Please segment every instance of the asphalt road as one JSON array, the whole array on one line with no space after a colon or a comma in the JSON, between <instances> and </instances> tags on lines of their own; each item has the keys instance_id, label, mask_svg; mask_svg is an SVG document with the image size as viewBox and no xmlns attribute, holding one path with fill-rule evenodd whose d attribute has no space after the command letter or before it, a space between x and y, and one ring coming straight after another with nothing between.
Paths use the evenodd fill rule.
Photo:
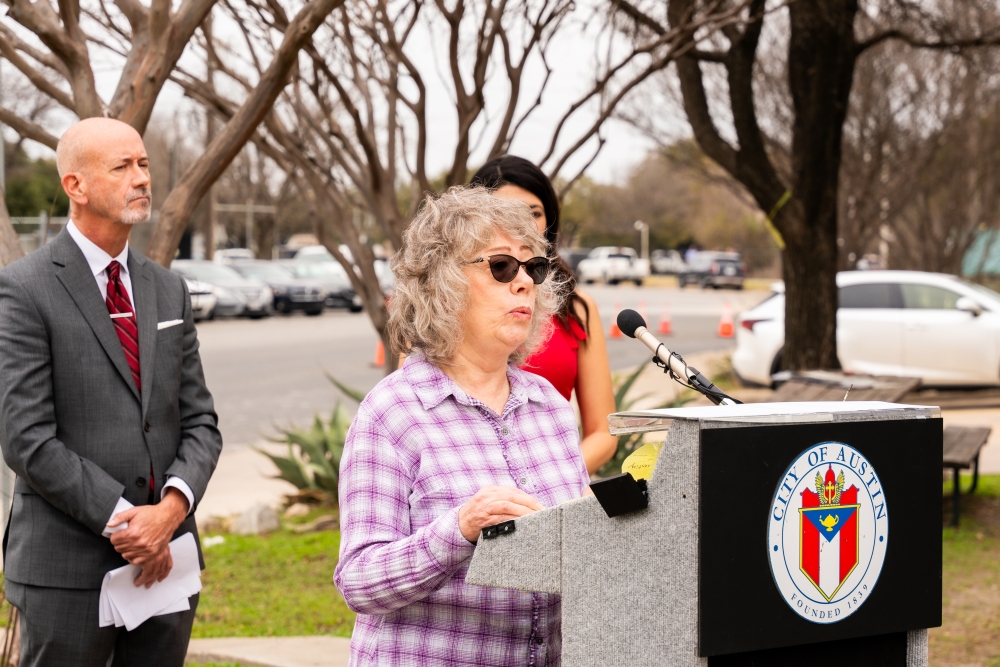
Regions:
<instances>
[{"instance_id":1,"label":"asphalt road","mask_svg":"<svg viewBox=\"0 0 1000 667\"><path fill-rule=\"evenodd\" d=\"M325 377L325 370L347 385L367 392L383 377L383 371L372 366L377 336L366 315L333 311L316 318L298 314L259 320L220 320L198 324L202 357L208 384L215 397L220 424L227 447L245 446L278 434L277 428L294 424L307 426L315 413L328 414L341 395ZM716 337L717 326L726 301L739 313L766 298L767 292L704 291L694 288L680 289L621 286L588 286L584 289L598 302L606 334L619 308L644 308L651 329L655 331L664 308L670 309L673 334L663 342L681 354L732 347L734 341ZM639 364L651 356L643 345L630 338L607 341L613 371Z\"/></svg>"}]
</instances>

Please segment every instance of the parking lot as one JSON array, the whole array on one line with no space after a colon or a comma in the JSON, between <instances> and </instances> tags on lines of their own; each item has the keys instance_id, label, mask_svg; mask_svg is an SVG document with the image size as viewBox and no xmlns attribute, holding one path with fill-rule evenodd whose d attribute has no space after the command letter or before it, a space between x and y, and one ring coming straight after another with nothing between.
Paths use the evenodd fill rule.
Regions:
<instances>
[{"instance_id":1,"label":"parking lot","mask_svg":"<svg viewBox=\"0 0 1000 667\"><path fill-rule=\"evenodd\" d=\"M248 448L277 434L276 426L307 426L316 412L327 415L340 396L324 375L324 369L348 385L367 392L384 376L383 369L372 367L377 337L365 313L351 314L343 310L329 310L319 317L277 315L260 320L222 319L198 324L207 381L215 399L226 448L200 510L199 518L236 513L257 502L275 503L292 487L273 478L273 465ZM749 309L771 294L767 290L728 291L621 285L615 287L592 285L585 289L598 302L606 335L617 308L644 308L650 328L655 331L665 307L669 307L673 334L663 341L682 355L734 348L734 340L717 337L718 322L727 301L735 314ZM639 364L651 356L638 341L624 338L607 340L613 372ZM945 413L946 425L999 425L996 409L952 410ZM1000 425L995 426L992 443L983 451L982 471L1000 472ZM658 375L642 380L638 393L654 392L666 380Z\"/></svg>"},{"instance_id":2,"label":"parking lot","mask_svg":"<svg viewBox=\"0 0 1000 667\"><path fill-rule=\"evenodd\" d=\"M367 392L383 377L382 369L372 367L377 337L366 313L352 314L336 309L317 317L276 315L262 320L226 319L203 322L198 325L201 350L208 384L214 395L227 448L250 445L276 433L275 426L295 424L306 425L315 412L328 413L340 395L324 376L324 369L347 385ZM613 287L596 285L586 287L599 305L606 334L619 304L623 309L644 306L651 329L655 331L665 307L670 309L673 334L664 341L681 354L732 347L732 340L717 337L716 332L725 303L730 303L735 314L764 300L769 292L638 287L625 284ZM636 365L651 356L643 345L630 338L607 341L613 371Z\"/></svg>"}]
</instances>

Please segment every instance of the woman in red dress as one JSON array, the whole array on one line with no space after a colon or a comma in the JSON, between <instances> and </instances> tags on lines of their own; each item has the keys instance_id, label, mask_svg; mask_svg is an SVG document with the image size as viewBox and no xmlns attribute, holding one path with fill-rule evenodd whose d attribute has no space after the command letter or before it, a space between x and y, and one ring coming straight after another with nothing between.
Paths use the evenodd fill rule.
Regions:
<instances>
[{"instance_id":1,"label":"woman in red dress","mask_svg":"<svg viewBox=\"0 0 1000 667\"><path fill-rule=\"evenodd\" d=\"M576 288L576 281L571 270L555 253L559 228L559 202L551 182L539 168L525 159L509 155L489 161L472 177L471 184L493 189L495 196L522 201L531 208L539 228L549 242L555 262L553 273L555 278L566 285L566 296L560 311L554 318L553 332L549 340L523 364L522 368L544 377L569 400L575 390L583 428L581 447L588 471L594 473L615 454L618 439L608 432L607 416L615 410L612 384L606 344L597 307L592 298Z\"/></svg>"}]
</instances>

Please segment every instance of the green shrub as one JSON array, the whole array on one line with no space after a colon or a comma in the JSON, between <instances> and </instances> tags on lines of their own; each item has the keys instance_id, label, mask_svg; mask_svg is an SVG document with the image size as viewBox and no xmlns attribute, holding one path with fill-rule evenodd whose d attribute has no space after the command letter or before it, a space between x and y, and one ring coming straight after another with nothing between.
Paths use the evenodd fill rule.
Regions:
<instances>
[{"instance_id":1,"label":"green shrub","mask_svg":"<svg viewBox=\"0 0 1000 667\"><path fill-rule=\"evenodd\" d=\"M274 463L280 473L276 477L289 482L297 488L326 504L336 504L338 496L339 474L340 463L348 430L352 420L339 399L327 421L316 414L311 429L281 429L282 436L271 441L288 444L288 456L278 456L259 449L257 451L266 456ZM364 399L364 394L343 385L327 373L328 379L344 394L359 403Z\"/></svg>"}]
</instances>

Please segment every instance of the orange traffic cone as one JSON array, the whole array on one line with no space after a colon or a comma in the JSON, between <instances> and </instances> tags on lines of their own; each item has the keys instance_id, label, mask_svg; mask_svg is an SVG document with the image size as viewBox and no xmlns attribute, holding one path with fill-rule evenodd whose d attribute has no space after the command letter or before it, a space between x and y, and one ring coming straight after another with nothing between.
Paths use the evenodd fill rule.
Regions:
<instances>
[{"instance_id":1,"label":"orange traffic cone","mask_svg":"<svg viewBox=\"0 0 1000 667\"><path fill-rule=\"evenodd\" d=\"M718 330L718 336L724 338L732 338L735 334L733 313L731 305L727 302L723 305L723 311L720 320Z\"/></svg>"},{"instance_id":2,"label":"orange traffic cone","mask_svg":"<svg viewBox=\"0 0 1000 667\"><path fill-rule=\"evenodd\" d=\"M374 358L372 363L373 367L380 368L384 367L385 361L385 351L383 342L380 337L377 341Z\"/></svg>"},{"instance_id":3,"label":"orange traffic cone","mask_svg":"<svg viewBox=\"0 0 1000 667\"><path fill-rule=\"evenodd\" d=\"M664 302L664 307L661 316L658 329L658 333L661 335L672 335L672 326L670 317L669 304Z\"/></svg>"},{"instance_id":4,"label":"orange traffic cone","mask_svg":"<svg viewBox=\"0 0 1000 667\"><path fill-rule=\"evenodd\" d=\"M609 333L609 338L614 339L621 339L623 335L620 329L617 324L617 316L621 309L621 304L615 304L615 316L612 322Z\"/></svg>"}]
</instances>

